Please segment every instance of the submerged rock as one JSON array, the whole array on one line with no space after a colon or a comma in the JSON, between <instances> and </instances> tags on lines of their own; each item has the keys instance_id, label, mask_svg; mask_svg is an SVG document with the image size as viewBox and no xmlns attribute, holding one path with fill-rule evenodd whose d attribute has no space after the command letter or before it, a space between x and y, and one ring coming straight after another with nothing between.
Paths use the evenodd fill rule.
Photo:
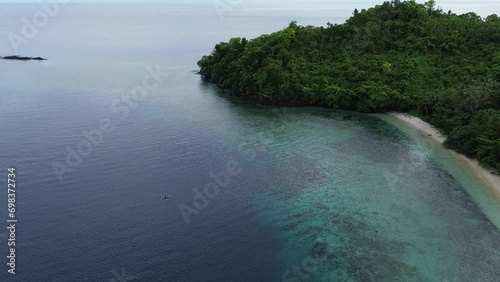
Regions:
<instances>
[{"instance_id":1,"label":"submerged rock","mask_svg":"<svg viewBox=\"0 0 500 282\"><path fill-rule=\"evenodd\" d=\"M40 57L31 57L13 56L7 56L3 57L0 57L1 59L8 60L18 60L22 61L35 60L41 61L43 60L47 60L47 59Z\"/></svg>"},{"instance_id":2,"label":"submerged rock","mask_svg":"<svg viewBox=\"0 0 500 282\"><path fill-rule=\"evenodd\" d=\"M317 203L315 205L318 209L325 210L329 210L331 209L327 206L323 204Z\"/></svg>"},{"instance_id":3,"label":"submerged rock","mask_svg":"<svg viewBox=\"0 0 500 282\"><path fill-rule=\"evenodd\" d=\"M328 250L330 246L328 243L324 242L316 242L312 248L311 251L311 256L315 259L323 259L327 258L329 254Z\"/></svg>"}]
</instances>

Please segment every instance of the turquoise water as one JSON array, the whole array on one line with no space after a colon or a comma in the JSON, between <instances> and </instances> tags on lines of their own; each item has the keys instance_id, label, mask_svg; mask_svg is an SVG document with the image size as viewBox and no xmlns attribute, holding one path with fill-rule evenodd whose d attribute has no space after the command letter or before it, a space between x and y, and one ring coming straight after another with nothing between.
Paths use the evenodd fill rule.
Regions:
<instances>
[{"instance_id":1,"label":"turquoise water","mask_svg":"<svg viewBox=\"0 0 500 282\"><path fill-rule=\"evenodd\" d=\"M388 122L404 132L421 144L427 148L433 159L452 175L452 177L458 180L473 200L493 223L497 228L500 227L500 202L497 197L470 169L468 164L464 163L457 155L453 154L448 150L415 128L409 127L402 122L392 117L384 115L379 115L380 118ZM419 162L417 158L409 163Z\"/></svg>"},{"instance_id":2,"label":"turquoise water","mask_svg":"<svg viewBox=\"0 0 500 282\"><path fill-rule=\"evenodd\" d=\"M236 36L252 37L284 27L293 19L302 24L321 24L340 21L325 10L287 10L278 14L256 10L235 11L222 22L211 6L127 5L85 5L69 4L41 33L22 48L23 55L49 57L45 62L0 62L0 170L12 165L17 166L19 190L18 273L14 278L0 268L1 281L248 281L500 281L500 232L498 228L499 205L488 193L484 186L441 149L410 129L383 117L317 108L278 108L258 106L230 98L214 86L203 82L195 72L197 59L209 52L215 43ZM65 161L68 146L73 148L85 138L81 131L96 129L103 118L111 119L116 128L71 172L60 182L51 164ZM170 75L122 120L122 112L113 112L113 103L141 83L147 68L158 64L167 69ZM212 181L212 175L227 169L228 163L238 161L241 172L186 223L179 206L192 205L196 189L201 190ZM36 5L2 5L0 21L0 51L10 53L6 34L19 24L19 19L36 11ZM5 228L0 226L0 245L5 246ZM170 203L162 200L165 194L174 196ZM6 209L0 209L0 219L6 218ZM6 194L0 193L0 202L6 203ZM0 174L0 182L5 183L5 174Z\"/></svg>"},{"instance_id":3,"label":"turquoise water","mask_svg":"<svg viewBox=\"0 0 500 282\"><path fill-rule=\"evenodd\" d=\"M287 244L278 254L285 269L300 265L314 254L314 246L321 249L310 274L314 281L395 281L495 281L499 276L500 259L498 230L481 209L492 215L498 215L499 202L493 201L480 207L474 204L473 198L489 197L484 187L471 196L466 192L482 186L478 180L461 175L459 183L453 176L464 172L458 163L439 148L407 129L405 133L395 126L372 116L318 109L281 109L282 117L270 115L272 109L256 110L250 123L266 127L272 133L265 137L250 134L245 140L273 157L276 164L269 172L273 177L274 189L257 197L257 204L265 210L261 219L271 226L279 226L282 230L281 238ZM454 171L449 172L441 162L446 158ZM297 275L287 275L284 280L304 277Z\"/></svg>"}]
</instances>

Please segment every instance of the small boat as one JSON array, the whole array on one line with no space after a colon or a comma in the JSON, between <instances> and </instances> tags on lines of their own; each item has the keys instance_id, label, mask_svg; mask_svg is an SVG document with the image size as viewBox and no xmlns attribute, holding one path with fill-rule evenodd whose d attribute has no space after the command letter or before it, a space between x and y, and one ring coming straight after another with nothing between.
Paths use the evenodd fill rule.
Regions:
<instances>
[{"instance_id":1,"label":"small boat","mask_svg":"<svg viewBox=\"0 0 500 282\"><path fill-rule=\"evenodd\" d=\"M166 196L165 197L164 195L163 200L168 200L172 199L172 196L168 195Z\"/></svg>"}]
</instances>

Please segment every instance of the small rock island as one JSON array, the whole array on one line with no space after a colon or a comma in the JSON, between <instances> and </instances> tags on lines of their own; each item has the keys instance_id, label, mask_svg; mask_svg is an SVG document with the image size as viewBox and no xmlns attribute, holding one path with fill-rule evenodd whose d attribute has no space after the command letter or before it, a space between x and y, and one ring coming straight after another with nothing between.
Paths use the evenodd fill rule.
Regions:
<instances>
[{"instance_id":1,"label":"small rock island","mask_svg":"<svg viewBox=\"0 0 500 282\"><path fill-rule=\"evenodd\" d=\"M47 60L47 59L40 57L26 57L14 55L13 56L9 56L1 57L0 55L0 59L9 60L16 60L23 61L36 60L40 61Z\"/></svg>"}]
</instances>

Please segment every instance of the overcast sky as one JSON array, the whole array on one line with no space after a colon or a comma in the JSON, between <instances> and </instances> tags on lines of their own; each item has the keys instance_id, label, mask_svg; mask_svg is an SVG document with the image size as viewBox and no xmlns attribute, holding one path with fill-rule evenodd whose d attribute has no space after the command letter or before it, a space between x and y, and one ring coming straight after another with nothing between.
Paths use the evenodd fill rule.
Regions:
<instances>
[{"instance_id":1,"label":"overcast sky","mask_svg":"<svg viewBox=\"0 0 500 282\"><path fill-rule=\"evenodd\" d=\"M263 7L280 7L288 9L299 9L307 5L308 9L334 9L343 10L347 9L352 10L356 8L360 9L364 8L368 8L384 2L383 0L357 0L353 1L339 0L241 0L241 6L250 7L254 6ZM500 14L500 1L496 0L484 0L480 1L468 0L436 0L437 4L445 11L451 10L458 14L472 11L484 16L491 14ZM95 0L65 0L69 3L159 3L172 4L197 3L211 5L217 1L224 3L234 3L238 0L107 0L103 1ZM28 2L32 3L45 2L50 2L56 0L0 0L0 3L13 3ZM416 2L422 3L427 1L420 0Z\"/></svg>"}]
</instances>

